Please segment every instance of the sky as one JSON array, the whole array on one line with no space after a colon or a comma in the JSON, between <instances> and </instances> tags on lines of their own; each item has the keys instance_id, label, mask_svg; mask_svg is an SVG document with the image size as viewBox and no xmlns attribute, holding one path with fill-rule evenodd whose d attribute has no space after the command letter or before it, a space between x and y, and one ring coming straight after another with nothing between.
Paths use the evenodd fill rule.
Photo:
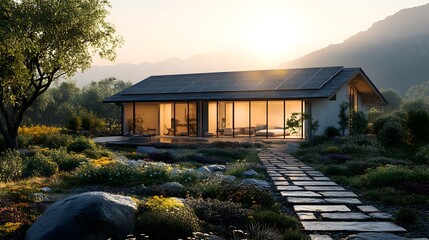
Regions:
<instances>
[{"instance_id":1,"label":"sky","mask_svg":"<svg viewBox=\"0 0 429 240\"><path fill-rule=\"evenodd\" d=\"M124 43L122 47L117 50L117 57L114 63L94 58L93 65L108 65L122 63L129 63L138 64L146 62L157 62L176 57L186 59L196 55L224 51L247 52L266 60L278 64L289 61L331 44L340 43L361 31L367 30L374 23L384 19L402 9L427 4L429 0L275 0L110 0L111 6L109 19L116 27L117 33L123 37Z\"/></svg>"}]
</instances>

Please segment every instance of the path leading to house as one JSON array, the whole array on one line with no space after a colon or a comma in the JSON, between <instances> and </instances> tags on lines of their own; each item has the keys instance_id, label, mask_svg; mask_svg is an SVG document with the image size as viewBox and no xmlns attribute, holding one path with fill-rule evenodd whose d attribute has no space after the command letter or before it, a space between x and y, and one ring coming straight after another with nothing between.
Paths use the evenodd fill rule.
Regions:
<instances>
[{"instance_id":1,"label":"path leading to house","mask_svg":"<svg viewBox=\"0 0 429 240\"><path fill-rule=\"evenodd\" d=\"M259 153L259 157L262 163L267 169L268 174L287 205L292 207L300 220L303 227L313 240L317 239L322 240L335 239L339 239L345 236L364 232L375 233L379 233L387 237L393 233L407 232L405 229L395 224L391 221L392 217L390 214L380 211L373 206L364 204L360 201L355 193L346 190L332 181L321 173L306 165L292 156L284 152L284 147L273 147Z\"/></svg>"}]
</instances>

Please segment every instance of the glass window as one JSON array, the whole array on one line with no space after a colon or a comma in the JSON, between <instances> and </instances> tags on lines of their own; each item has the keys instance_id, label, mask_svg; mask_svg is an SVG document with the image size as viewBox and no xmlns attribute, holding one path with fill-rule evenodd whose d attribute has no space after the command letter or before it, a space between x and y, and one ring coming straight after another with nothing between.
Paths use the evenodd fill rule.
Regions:
<instances>
[{"instance_id":1,"label":"glass window","mask_svg":"<svg viewBox=\"0 0 429 240\"><path fill-rule=\"evenodd\" d=\"M349 90L349 99L350 107L350 111L358 111L358 95L356 90L352 87L350 87Z\"/></svg>"},{"instance_id":2,"label":"glass window","mask_svg":"<svg viewBox=\"0 0 429 240\"><path fill-rule=\"evenodd\" d=\"M189 136L197 136L197 102L189 102L189 111L187 120L188 122L189 132Z\"/></svg>"},{"instance_id":3,"label":"glass window","mask_svg":"<svg viewBox=\"0 0 429 240\"><path fill-rule=\"evenodd\" d=\"M234 104L234 136L249 136L249 101L235 101Z\"/></svg>"},{"instance_id":4,"label":"glass window","mask_svg":"<svg viewBox=\"0 0 429 240\"><path fill-rule=\"evenodd\" d=\"M188 116L188 103L175 103L175 120L174 118L175 126L175 135L178 136L187 136L188 134L188 120L187 122Z\"/></svg>"},{"instance_id":5,"label":"glass window","mask_svg":"<svg viewBox=\"0 0 429 240\"><path fill-rule=\"evenodd\" d=\"M174 118L173 103L161 103L160 106L160 129L163 129L160 131L160 135L174 135Z\"/></svg>"},{"instance_id":6,"label":"glass window","mask_svg":"<svg viewBox=\"0 0 429 240\"><path fill-rule=\"evenodd\" d=\"M283 138L284 134L284 111L283 107L284 101L269 101L268 104L268 136L271 137L279 137Z\"/></svg>"},{"instance_id":7,"label":"glass window","mask_svg":"<svg viewBox=\"0 0 429 240\"><path fill-rule=\"evenodd\" d=\"M285 103L285 111L286 127L287 131L286 132L286 136L292 138L301 138L303 133L302 128L302 101L300 100L286 100Z\"/></svg>"},{"instance_id":8,"label":"glass window","mask_svg":"<svg viewBox=\"0 0 429 240\"><path fill-rule=\"evenodd\" d=\"M250 131L252 131L254 136L261 136L266 137L267 135L267 121L266 108L267 102L265 101L251 101L251 124Z\"/></svg>"}]
</instances>

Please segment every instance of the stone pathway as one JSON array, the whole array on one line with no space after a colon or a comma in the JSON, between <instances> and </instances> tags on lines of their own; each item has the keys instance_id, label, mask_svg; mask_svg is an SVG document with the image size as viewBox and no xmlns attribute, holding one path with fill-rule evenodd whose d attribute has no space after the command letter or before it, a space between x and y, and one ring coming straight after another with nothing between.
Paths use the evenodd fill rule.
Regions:
<instances>
[{"instance_id":1,"label":"stone pathway","mask_svg":"<svg viewBox=\"0 0 429 240\"><path fill-rule=\"evenodd\" d=\"M344 236L366 232L376 234L389 236L389 233L397 233L406 232L405 229L393 223L391 215L380 211L376 208L372 206L363 204L355 193L346 190L332 181L327 177L288 154L283 152L284 148L270 148L259 153L259 157L262 163L266 168L268 173L276 188L280 193L286 203L294 209L305 231L310 234L311 239L339 239L340 234Z\"/></svg>"}]
</instances>

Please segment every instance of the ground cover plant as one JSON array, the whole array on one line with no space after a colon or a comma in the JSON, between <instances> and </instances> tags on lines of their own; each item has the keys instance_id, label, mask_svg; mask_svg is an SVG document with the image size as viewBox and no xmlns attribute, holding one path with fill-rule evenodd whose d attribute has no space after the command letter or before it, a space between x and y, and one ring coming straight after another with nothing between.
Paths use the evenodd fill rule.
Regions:
<instances>
[{"instance_id":1,"label":"ground cover plant","mask_svg":"<svg viewBox=\"0 0 429 240\"><path fill-rule=\"evenodd\" d=\"M249 143L216 142L205 144L174 144L168 145L156 143L152 145L159 149L156 153L146 154L136 153L136 148L109 148L97 145L89 138L55 128L36 126L20 129L23 149L17 151L5 150L0 155L0 163L2 167L0 174L0 239L23 239L26 231L29 227L46 208L50 198L58 195L65 196L94 189L119 194L128 195L139 201L140 209L137 215L135 235L147 234L152 239L177 239L212 233L226 239L234 239L245 233L248 239L258 239L262 236L271 236L275 239L306 239L299 229L296 218L280 212L271 192L257 187L239 184L242 179L249 178L265 179L265 171L260 164L256 153L264 145ZM161 232L153 229L161 229L160 225L175 231ZM242 174L249 170L254 170L253 175Z\"/></svg>"}]
</instances>

